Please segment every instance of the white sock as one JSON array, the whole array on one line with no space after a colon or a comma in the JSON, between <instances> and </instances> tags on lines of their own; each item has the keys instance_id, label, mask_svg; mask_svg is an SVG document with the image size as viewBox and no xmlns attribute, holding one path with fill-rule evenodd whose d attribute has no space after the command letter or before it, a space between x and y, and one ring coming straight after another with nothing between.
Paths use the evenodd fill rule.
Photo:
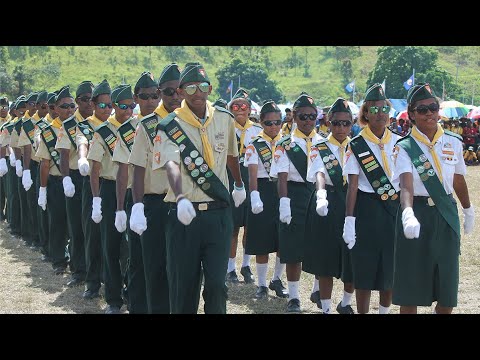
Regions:
<instances>
[{"instance_id":1,"label":"white sock","mask_svg":"<svg viewBox=\"0 0 480 360\"><path fill-rule=\"evenodd\" d=\"M258 282L258 286L267 286L266 280L268 268L268 263L262 264L256 263L256 267Z\"/></svg>"},{"instance_id":2,"label":"white sock","mask_svg":"<svg viewBox=\"0 0 480 360\"><path fill-rule=\"evenodd\" d=\"M324 314L329 314L331 309L331 299L321 299L322 310Z\"/></svg>"},{"instance_id":3,"label":"white sock","mask_svg":"<svg viewBox=\"0 0 480 360\"><path fill-rule=\"evenodd\" d=\"M344 290L343 296L342 303L341 301L341 306L344 307L348 305L351 305L351 301L352 299L353 293L349 293L345 291Z\"/></svg>"},{"instance_id":4,"label":"white sock","mask_svg":"<svg viewBox=\"0 0 480 360\"><path fill-rule=\"evenodd\" d=\"M243 257L242 266L243 267L250 266L251 255L248 255L244 253Z\"/></svg>"},{"instance_id":5,"label":"white sock","mask_svg":"<svg viewBox=\"0 0 480 360\"><path fill-rule=\"evenodd\" d=\"M294 299L299 299L299 281L288 281L288 288L289 296L289 300Z\"/></svg>"},{"instance_id":6,"label":"white sock","mask_svg":"<svg viewBox=\"0 0 480 360\"><path fill-rule=\"evenodd\" d=\"M317 291L319 291L319 280L315 278L314 281L313 287L312 288L311 293L313 293Z\"/></svg>"},{"instance_id":7,"label":"white sock","mask_svg":"<svg viewBox=\"0 0 480 360\"><path fill-rule=\"evenodd\" d=\"M276 261L275 266L273 279L271 280L275 280L280 279L281 281L281 278L286 267L286 264L282 264L280 263L280 259L277 255L276 257Z\"/></svg>"},{"instance_id":8,"label":"white sock","mask_svg":"<svg viewBox=\"0 0 480 360\"><path fill-rule=\"evenodd\" d=\"M379 305L379 314L388 314L390 310L390 306L388 307L384 307L381 305Z\"/></svg>"},{"instance_id":9,"label":"white sock","mask_svg":"<svg viewBox=\"0 0 480 360\"><path fill-rule=\"evenodd\" d=\"M236 263L235 258L229 258L228 265L227 273L231 273L230 272L235 270Z\"/></svg>"}]
</instances>

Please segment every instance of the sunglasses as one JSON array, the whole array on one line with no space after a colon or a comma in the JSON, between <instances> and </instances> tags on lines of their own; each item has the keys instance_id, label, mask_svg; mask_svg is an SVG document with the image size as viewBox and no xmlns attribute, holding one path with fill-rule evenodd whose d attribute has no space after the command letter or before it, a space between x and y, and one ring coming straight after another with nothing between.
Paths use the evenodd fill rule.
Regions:
<instances>
[{"instance_id":1,"label":"sunglasses","mask_svg":"<svg viewBox=\"0 0 480 360\"><path fill-rule=\"evenodd\" d=\"M330 123L334 126L340 126L347 127L352 125L352 122L348 120L334 120Z\"/></svg>"},{"instance_id":2,"label":"sunglasses","mask_svg":"<svg viewBox=\"0 0 480 360\"><path fill-rule=\"evenodd\" d=\"M316 120L317 114L313 113L309 114L299 114L297 115L300 120L302 121L313 120L311 121Z\"/></svg>"},{"instance_id":3,"label":"sunglasses","mask_svg":"<svg viewBox=\"0 0 480 360\"><path fill-rule=\"evenodd\" d=\"M9 106L7 105L2 105L1 108L3 110L8 110L9 108Z\"/></svg>"},{"instance_id":4,"label":"sunglasses","mask_svg":"<svg viewBox=\"0 0 480 360\"><path fill-rule=\"evenodd\" d=\"M156 93L140 93L142 94L138 94L138 97L143 100L147 100L151 98L152 99L158 99L159 97L160 96Z\"/></svg>"},{"instance_id":5,"label":"sunglasses","mask_svg":"<svg viewBox=\"0 0 480 360\"><path fill-rule=\"evenodd\" d=\"M265 120L267 121L263 121L262 124L264 124L266 126L280 126L282 122L282 120Z\"/></svg>"},{"instance_id":6,"label":"sunglasses","mask_svg":"<svg viewBox=\"0 0 480 360\"><path fill-rule=\"evenodd\" d=\"M432 113L435 112L439 111L439 105L436 103L432 103L428 105L420 105L413 109L413 111L417 111L420 114L426 114L429 109Z\"/></svg>"},{"instance_id":7,"label":"sunglasses","mask_svg":"<svg viewBox=\"0 0 480 360\"><path fill-rule=\"evenodd\" d=\"M113 105L111 103L107 103L99 102L101 103L97 103L97 105L100 109L104 109L108 107L110 109L112 109Z\"/></svg>"},{"instance_id":8,"label":"sunglasses","mask_svg":"<svg viewBox=\"0 0 480 360\"><path fill-rule=\"evenodd\" d=\"M84 97L78 97L77 99L83 102L88 102L90 101L90 97L86 96L82 96Z\"/></svg>"},{"instance_id":9,"label":"sunglasses","mask_svg":"<svg viewBox=\"0 0 480 360\"><path fill-rule=\"evenodd\" d=\"M74 109L76 106L76 104L72 103L64 103L64 104L57 106L62 109L67 109L69 108Z\"/></svg>"},{"instance_id":10,"label":"sunglasses","mask_svg":"<svg viewBox=\"0 0 480 360\"><path fill-rule=\"evenodd\" d=\"M131 110L135 109L136 105L136 103L133 103L129 105L127 104L114 103L122 110L133 109Z\"/></svg>"},{"instance_id":11,"label":"sunglasses","mask_svg":"<svg viewBox=\"0 0 480 360\"><path fill-rule=\"evenodd\" d=\"M198 87L198 90L199 88L201 92L206 93L209 91L209 87L210 85L206 82L204 82L197 85L196 84L192 84L185 87L184 88L185 92L189 95L194 95L196 92Z\"/></svg>"},{"instance_id":12,"label":"sunglasses","mask_svg":"<svg viewBox=\"0 0 480 360\"><path fill-rule=\"evenodd\" d=\"M171 87L168 87L163 89L158 89L164 94L162 95L168 96L172 96L176 93L176 89Z\"/></svg>"},{"instance_id":13,"label":"sunglasses","mask_svg":"<svg viewBox=\"0 0 480 360\"><path fill-rule=\"evenodd\" d=\"M49 105L49 109L51 110L55 110L55 105Z\"/></svg>"},{"instance_id":14,"label":"sunglasses","mask_svg":"<svg viewBox=\"0 0 480 360\"><path fill-rule=\"evenodd\" d=\"M386 105L381 107L376 106L372 106L369 108L369 112L372 114L376 114L380 112L387 113L391 112L390 111L390 106Z\"/></svg>"},{"instance_id":15,"label":"sunglasses","mask_svg":"<svg viewBox=\"0 0 480 360\"><path fill-rule=\"evenodd\" d=\"M231 108L233 111L237 111L241 110L244 111L248 109L250 107L247 104L243 103L241 105L237 104L233 104L231 107Z\"/></svg>"}]
</instances>

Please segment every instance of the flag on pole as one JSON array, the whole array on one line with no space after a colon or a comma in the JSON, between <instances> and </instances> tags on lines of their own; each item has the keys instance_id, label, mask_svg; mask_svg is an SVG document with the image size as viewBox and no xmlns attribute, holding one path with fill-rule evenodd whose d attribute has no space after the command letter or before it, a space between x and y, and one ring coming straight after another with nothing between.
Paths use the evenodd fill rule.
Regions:
<instances>
[{"instance_id":1,"label":"flag on pole","mask_svg":"<svg viewBox=\"0 0 480 360\"><path fill-rule=\"evenodd\" d=\"M347 84L345 88L347 92L351 93L351 91L352 93L355 87L355 81L350 82L349 84Z\"/></svg>"},{"instance_id":2,"label":"flag on pole","mask_svg":"<svg viewBox=\"0 0 480 360\"><path fill-rule=\"evenodd\" d=\"M228 94L232 92L233 88L233 81L232 79L228 87L227 88L226 93Z\"/></svg>"},{"instance_id":3,"label":"flag on pole","mask_svg":"<svg viewBox=\"0 0 480 360\"><path fill-rule=\"evenodd\" d=\"M407 90L409 90L414 84L414 74L412 74L412 76L407 80L403 83L404 88Z\"/></svg>"}]
</instances>

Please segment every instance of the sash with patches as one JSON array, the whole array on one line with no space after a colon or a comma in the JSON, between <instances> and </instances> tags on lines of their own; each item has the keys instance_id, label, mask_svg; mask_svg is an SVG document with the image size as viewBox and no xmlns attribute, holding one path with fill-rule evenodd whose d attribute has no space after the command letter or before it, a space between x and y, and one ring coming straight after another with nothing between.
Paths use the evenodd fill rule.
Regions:
<instances>
[{"instance_id":1,"label":"sash with patches","mask_svg":"<svg viewBox=\"0 0 480 360\"><path fill-rule=\"evenodd\" d=\"M149 116L141 120L141 122L153 146L157 130L157 126L159 122L157 118L157 116L153 115L154 116Z\"/></svg>"},{"instance_id":2,"label":"sash with patches","mask_svg":"<svg viewBox=\"0 0 480 360\"><path fill-rule=\"evenodd\" d=\"M117 137L114 133L107 125L107 123L104 123L104 124L97 127L96 131L102 138L107 146L108 149L111 156L113 156L113 152L116 144Z\"/></svg>"},{"instance_id":3,"label":"sash with patches","mask_svg":"<svg viewBox=\"0 0 480 360\"><path fill-rule=\"evenodd\" d=\"M179 146L181 159L191 178L202 190L208 196L218 201L222 201L230 203L230 196L229 192L222 182L208 165L200 154L198 150L189 138L176 120L174 120L176 114L172 113L167 116L158 124L158 128L166 133L170 140Z\"/></svg>"},{"instance_id":4,"label":"sash with patches","mask_svg":"<svg viewBox=\"0 0 480 360\"><path fill-rule=\"evenodd\" d=\"M4 125L4 127L8 132L10 136L12 132L14 127L14 124L10 123L8 125Z\"/></svg>"},{"instance_id":5,"label":"sash with patches","mask_svg":"<svg viewBox=\"0 0 480 360\"><path fill-rule=\"evenodd\" d=\"M35 132L35 127L31 118L27 120L22 124L22 125L25 132L32 146L33 147L34 147L35 141L34 142Z\"/></svg>"},{"instance_id":6,"label":"sash with patches","mask_svg":"<svg viewBox=\"0 0 480 360\"><path fill-rule=\"evenodd\" d=\"M77 147L75 139L76 135L77 121L75 120L75 116L72 116L71 118L63 122L63 126L65 131L75 150L77 150Z\"/></svg>"},{"instance_id":7,"label":"sash with patches","mask_svg":"<svg viewBox=\"0 0 480 360\"><path fill-rule=\"evenodd\" d=\"M343 192L346 193L347 187L343 185L343 181L342 168L339 162L335 156L325 142L317 144L317 149L326 169L335 189L339 192ZM341 198L345 201L345 196Z\"/></svg>"},{"instance_id":8,"label":"sash with patches","mask_svg":"<svg viewBox=\"0 0 480 360\"><path fill-rule=\"evenodd\" d=\"M237 142L237 146L239 155L238 160L240 164L243 164L245 155L245 149L246 151L245 145L245 143L243 149L240 149L240 138L236 133Z\"/></svg>"},{"instance_id":9,"label":"sash with patches","mask_svg":"<svg viewBox=\"0 0 480 360\"><path fill-rule=\"evenodd\" d=\"M432 165L415 140L411 137L407 136L396 143L406 151L410 158L427 191L432 199L441 215L460 238L460 224L456 205L451 201L437 175Z\"/></svg>"},{"instance_id":10,"label":"sash with patches","mask_svg":"<svg viewBox=\"0 0 480 360\"><path fill-rule=\"evenodd\" d=\"M88 120L84 120L84 121L78 123L78 128L87 139L90 144L91 139L93 138L94 130L90 124L89 124Z\"/></svg>"},{"instance_id":11,"label":"sash with patches","mask_svg":"<svg viewBox=\"0 0 480 360\"><path fill-rule=\"evenodd\" d=\"M256 150L265 168L268 174L270 173L271 164L272 160L272 152L267 143L268 142L261 142L258 140L262 137L256 137L252 142L252 143ZM270 176L270 174L269 177L271 180Z\"/></svg>"},{"instance_id":12,"label":"sash with patches","mask_svg":"<svg viewBox=\"0 0 480 360\"><path fill-rule=\"evenodd\" d=\"M59 151L55 150L55 146L57 141L57 136L54 131L52 127L48 124L41 132L41 137L45 144L51 157L51 159L54 163L58 170L61 172L60 167L60 156Z\"/></svg>"},{"instance_id":13,"label":"sash with patches","mask_svg":"<svg viewBox=\"0 0 480 360\"><path fill-rule=\"evenodd\" d=\"M35 125L38 126L41 131L42 131L47 127L49 126L49 123L42 118L43 119L40 119L37 123L36 121Z\"/></svg>"},{"instance_id":14,"label":"sash with patches","mask_svg":"<svg viewBox=\"0 0 480 360\"><path fill-rule=\"evenodd\" d=\"M306 178L307 172L307 155L303 151L299 145L295 143L292 143L292 139L289 134L284 141L280 140L279 143L286 151L287 155L301 176L305 183L309 183Z\"/></svg>"},{"instance_id":15,"label":"sash with patches","mask_svg":"<svg viewBox=\"0 0 480 360\"><path fill-rule=\"evenodd\" d=\"M362 136L356 136L350 143L350 147L367 179L374 190L375 194L381 199L387 210L392 216L396 216L398 205L398 200L399 196L384 171L378 160L375 156Z\"/></svg>"},{"instance_id":16,"label":"sash with patches","mask_svg":"<svg viewBox=\"0 0 480 360\"><path fill-rule=\"evenodd\" d=\"M22 127L22 123L23 123L22 119L21 119L17 121L14 126L15 130L17 134L17 135L21 135L20 134Z\"/></svg>"},{"instance_id":17,"label":"sash with patches","mask_svg":"<svg viewBox=\"0 0 480 360\"><path fill-rule=\"evenodd\" d=\"M123 141L127 147L129 152L131 152L131 148L132 148L135 136L135 129L131 123L131 121L129 121L119 126L118 131L119 136Z\"/></svg>"}]
</instances>

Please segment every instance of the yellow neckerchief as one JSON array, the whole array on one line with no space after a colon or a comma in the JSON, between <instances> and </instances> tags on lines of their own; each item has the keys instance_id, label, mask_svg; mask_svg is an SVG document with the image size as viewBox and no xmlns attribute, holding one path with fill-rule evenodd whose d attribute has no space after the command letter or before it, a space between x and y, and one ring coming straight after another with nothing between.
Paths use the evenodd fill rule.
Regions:
<instances>
[{"instance_id":1,"label":"yellow neckerchief","mask_svg":"<svg viewBox=\"0 0 480 360\"><path fill-rule=\"evenodd\" d=\"M271 146L271 150L275 149L275 145L277 141L281 138L281 133L279 132L273 139L268 136L268 135L264 133L264 130L263 130L257 135L259 136L268 142Z\"/></svg>"},{"instance_id":2,"label":"yellow neckerchief","mask_svg":"<svg viewBox=\"0 0 480 360\"><path fill-rule=\"evenodd\" d=\"M80 122L84 121L85 120L81 114L80 115L79 109L77 109L74 114L75 116L75 120L76 118L77 123Z\"/></svg>"},{"instance_id":3,"label":"yellow neckerchief","mask_svg":"<svg viewBox=\"0 0 480 360\"><path fill-rule=\"evenodd\" d=\"M23 118L25 118L25 120L27 120L31 117L29 113L29 110L28 110L24 113Z\"/></svg>"},{"instance_id":4,"label":"yellow neckerchief","mask_svg":"<svg viewBox=\"0 0 480 360\"><path fill-rule=\"evenodd\" d=\"M323 124L319 127L320 130L326 134L329 132L329 127L327 125Z\"/></svg>"},{"instance_id":5,"label":"yellow neckerchief","mask_svg":"<svg viewBox=\"0 0 480 360\"><path fill-rule=\"evenodd\" d=\"M49 124L53 127L57 129L60 129L62 126L62 122L59 117L57 117Z\"/></svg>"},{"instance_id":6,"label":"yellow neckerchief","mask_svg":"<svg viewBox=\"0 0 480 360\"><path fill-rule=\"evenodd\" d=\"M236 120L235 123L235 128L241 130L240 143L240 148L239 148L242 153L244 153L244 144L245 136L247 129L253 126L255 124L250 120L248 119L245 123L245 125L244 126L240 125Z\"/></svg>"},{"instance_id":7,"label":"yellow neckerchief","mask_svg":"<svg viewBox=\"0 0 480 360\"><path fill-rule=\"evenodd\" d=\"M32 121L35 123L39 121L41 119L39 115L38 114L38 110L32 117Z\"/></svg>"},{"instance_id":8,"label":"yellow neckerchief","mask_svg":"<svg viewBox=\"0 0 480 360\"><path fill-rule=\"evenodd\" d=\"M203 126L201 122L197 116L193 114L185 100L182 100L181 107L174 110L175 114L182 120L191 125L199 129L201 137L203 148L203 156L205 160L209 167L213 169L214 164L215 164L214 160L212 147L209 142L206 130L212 121L215 109L211 105L208 101L205 108L207 108L206 113L208 116Z\"/></svg>"},{"instance_id":9,"label":"yellow neckerchief","mask_svg":"<svg viewBox=\"0 0 480 360\"><path fill-rule=\"evenodd\" d=\"M303 133L297 128L294 131L293 136L298 137L296 138L301 138L306 140L307 156L307 160L309 159L311 150L312 142L313 137L317 134L315 129L314 128L308 136Z\"/></svg>"},{"instance_id":10,"label":"yellow neckerchief","mask_svg":"<svg viewBox=\"0 0 480 360\"><path fill-rule=\"evenodd\" d=\"M95 112L93 115L88 118L91 123L93 123L93 127L94 129L100 125L103 124L103 121L102 121L96 117Z\"/></svg>"},{"instance_id":11,"label":"yellow neckerchief","mask_svg":"<svg viewBox=\"0 0 480 360\"><path fill-rule=\"evenodd\" d=\"M383 137L380 139L375 135L374 135L369 126L365 126L359 134L365 139L369 141L379 145L381 152L382 157L382 161L384 165L384 170L388 177L391 178L391 170L390 170L386 152L384 148L384 144L391 142L392 132L385 128Z\"/></svg>"},{"instance_id":12,"label":"yellow neckerchief","mask_svg":"<svg viewBox=\"0 0 480 360\"><path fill-rule=\"evenodd\" d=\"M439 159L435 151L434 146L438 140L444 133L444 131L440 124L437 124L437 131L434 136L433 141L430 142L426 135L420 132L416 126L414 125L411 132L412 137L416 140L426 145L429 149L434 161L435 165L437 169L437 174L439 178L441 183L443 183L442 170L441 164Z\"/></svg>"},{"instance_id":13,"label":"yellow neckerchief","mask_svg":"<svg viewBox=\"0 0 480 360\"><path fill-rule=\"evenodd\" d=\"M332 133L330 133L327 138L328 141L332 144L336 146L340 149L340 165L343 169L343 161L345 153L345 150L347 146L351 139L347 135L347 138L341 143L336 139L334 137ZM346 182L346 176L343 176L343 183L345 186Z\"/></svg>"},{"instance_id":14,"label":"yellow neckerchief","mask_svg":"<svg viewBox=\"0 0 480 360\"><path fill-rule=\"evenodd\" d=\"M169 113L164 106L163 102L161 102L158 107L154 110L154 114L155 113L161 117L162 119L166 117Z\"/></svg>"},{"instance_id":15,"label":"yellow neckerchief","mask_svg":"<svg viewBox=\"0 0 480 360\"><path fill-rule=\"evenodd\" d=\"M107 121L113 125L118 129L122 124L121 122L120 124L120 122L116 120L115 116L110 116Z\"/></svg>"},{"instance_id":16,"label":"yellow neckerchief","mask_svg":"<svg viewBox=\"0 0 480 360\"><path fill-rule=\"evenodd\" d=\"M50 114L51 113L47 113L46 117L44 118L47 123L50 124L53 120Z\"/></svg>"},{"instance_id":17,"label":"yellow neckerchief","mask_svg":"<svg viewBox=\"0 0 480 360\"><path fill-rule=\"evenodd\" d=\"M0 117L0 121L3 122L9 122L11 120L11 116L10 114L6 114L8 115L4 118Z\"/></svg>"},{"instance_id":18,"label":"yellow neckerchief","mask_svg":"<svg viewBox=\"0 0 480 360\"><path fill-rule=\"evenodd\" d=\"M282 128L282 133L285 134L289 134L291 133L291 129L292 129L289 125L289 123L285 123Z\"/></svg>"}]
</instances>

